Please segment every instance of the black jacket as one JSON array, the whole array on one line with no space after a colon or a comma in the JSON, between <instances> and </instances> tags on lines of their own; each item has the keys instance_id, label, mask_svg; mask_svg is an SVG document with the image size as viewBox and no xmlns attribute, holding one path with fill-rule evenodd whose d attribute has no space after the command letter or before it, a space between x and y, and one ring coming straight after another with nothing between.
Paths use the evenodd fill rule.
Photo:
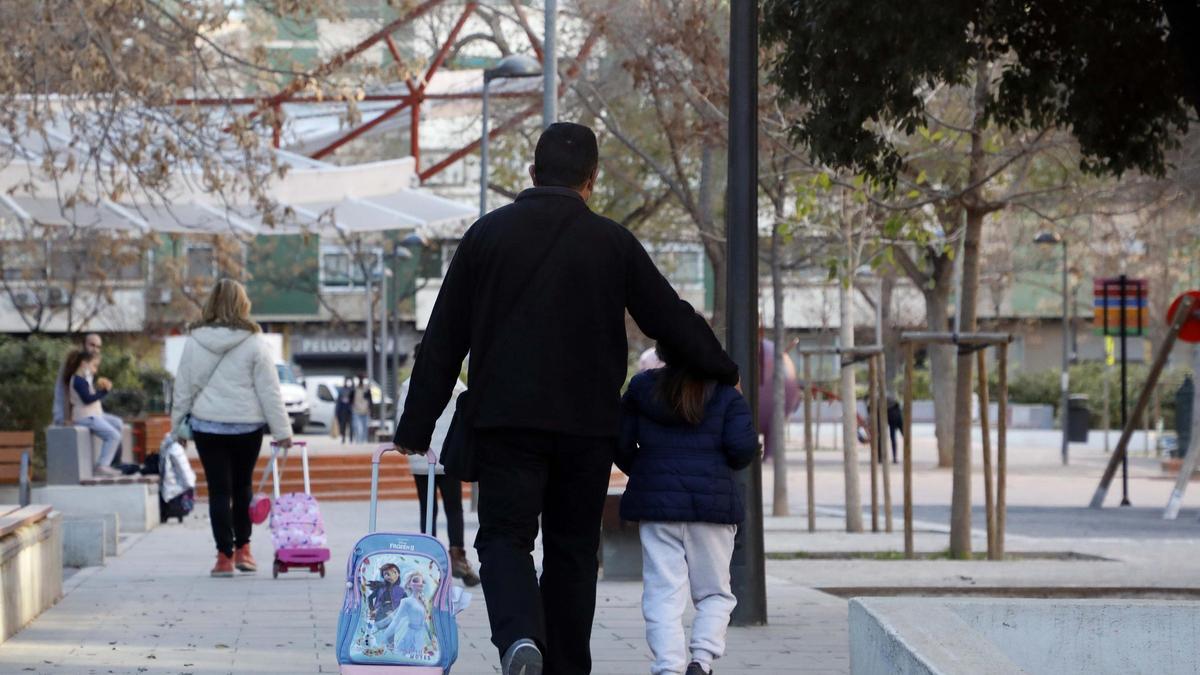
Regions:
<instances>
[{"instance_id":1,"label":"black jacket","mask_svg":"<svg viewBox=\"0 0 1200 675\"><path fill-rule=\"evenodd\" d=\"M622 401L622 430L616 464L630 477L620 504L620 517L627 521L741 523L746 514L732 473L749 465L760 447L751 412L746 400L735 388L727 385L717 386L706 404L703 421L696 425L689 424L667 406L658 395L659 370L651 370L634 376Z\"/></svg>"},{"instance_id":2,"label":"black jacket","mask_svg":"<svg viewBox=\"0 0 1200 675\"><path fill-rule=\"evenodd\" d=\"M577 192L566 188L542 187L524 190L515 201L480 218L465 234L453 258L428 323L395 440L403 448L428 449L435 422L447 404L464 358L470 352L468 421L475 427L528 429L595 437L618 436L620 391L627 373L626 309L646 335L670 345L698 371L729 385L737 382L738 372L704 319L678 295L654 265L641 243L623 226L591 212ZM527 283L561 227L568 227L531 284ZM518 308L518 295L528 286Z\"/></svg>"}]
</instances>

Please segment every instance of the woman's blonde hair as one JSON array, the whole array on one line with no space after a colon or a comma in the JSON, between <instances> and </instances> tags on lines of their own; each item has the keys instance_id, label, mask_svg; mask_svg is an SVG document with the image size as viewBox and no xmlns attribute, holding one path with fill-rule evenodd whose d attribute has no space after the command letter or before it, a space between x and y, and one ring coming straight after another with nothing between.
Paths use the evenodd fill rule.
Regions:
<instances>
[{"instance_id":1,"label":"woman's blonde hair","mask_svg":"<svg viewBox=\"0 0 1200 675\"><path fill-rule=\"evenodd\" d=\"M251 310L251 302L243 285L234 279L222 278L216 283L203 308L201 318L194 326L221 326L259 332L261 328L249 318Z\"/></svg>"}]
</instances>

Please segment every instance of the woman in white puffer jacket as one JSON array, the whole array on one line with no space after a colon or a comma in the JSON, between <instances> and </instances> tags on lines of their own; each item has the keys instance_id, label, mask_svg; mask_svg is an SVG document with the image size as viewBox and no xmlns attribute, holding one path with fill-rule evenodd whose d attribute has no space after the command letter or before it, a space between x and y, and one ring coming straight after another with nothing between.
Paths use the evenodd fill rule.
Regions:
<instances>
[{"instance_id":1,"label":"woman in white puffer jacket","mask_svg":"<svg viewBox=\"0 0 1200 675\"><path fill-rule=\"evenodd\" d=\"M281 447L291 446L292 428L283 403L278 375L273 359L257 325L250 320L251 303L242 285L231 279L218 281L205 305L201 320L194 325L183 349L175 381L171 427L177 431L186 420L191 429L204 470L209 494L209 509L213 535L218 553L212 576L232 576L234 567L245 572L257 571L249 546L252 525L249 513L254 467L261 449L265 426Z\"/></svg>"}]
</instances>

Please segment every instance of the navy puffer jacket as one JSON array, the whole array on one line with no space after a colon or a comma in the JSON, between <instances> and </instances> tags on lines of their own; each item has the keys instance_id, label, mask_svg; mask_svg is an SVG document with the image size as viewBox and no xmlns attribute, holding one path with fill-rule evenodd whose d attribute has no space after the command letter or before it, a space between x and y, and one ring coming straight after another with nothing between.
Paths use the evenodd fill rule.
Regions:
<instances>
[{"instance_id":1,"label":"navy puffer jacket","mask_svg":"<svg viewBox=\"0 0 1200 675\"><path fill-rule=\"evenodd\" d=\"M734 483L733 472L750 464L760 447L748 404L737 390L727 385L716 386L707 404L703 421L698 425L691 425L674 413L657 395L659 370L650 370L634 376L622 401L622 434L616 464L630 477L620 507L621 518L631 521L739 523L744 519L744 506Z\"/></svg>"}]
</instances>

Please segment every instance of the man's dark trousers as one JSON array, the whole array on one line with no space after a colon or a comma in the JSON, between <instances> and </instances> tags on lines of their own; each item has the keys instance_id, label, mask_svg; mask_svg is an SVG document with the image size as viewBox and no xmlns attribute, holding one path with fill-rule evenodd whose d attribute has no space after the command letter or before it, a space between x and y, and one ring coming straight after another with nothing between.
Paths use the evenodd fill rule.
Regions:
<instances>
[{"instance_id":1,"label":"man's dark trousers","mask_svg":"<svg viewBox=\"0 0 1200 675\"><path fill-rule=\"evenodd\" d=\"M492 640L502 655L513 642L523 638L533 639L544 652L546 675L581 675L591 671L590 638L595 608L600 525L616 444L616 438L592 438L525 430L479 430L477 451L480 527L475 544L480 560L480 573L492 631ZM543 572L539 583L531 555L541 516L543 543Z\"/></svg>"}]
</instances>

